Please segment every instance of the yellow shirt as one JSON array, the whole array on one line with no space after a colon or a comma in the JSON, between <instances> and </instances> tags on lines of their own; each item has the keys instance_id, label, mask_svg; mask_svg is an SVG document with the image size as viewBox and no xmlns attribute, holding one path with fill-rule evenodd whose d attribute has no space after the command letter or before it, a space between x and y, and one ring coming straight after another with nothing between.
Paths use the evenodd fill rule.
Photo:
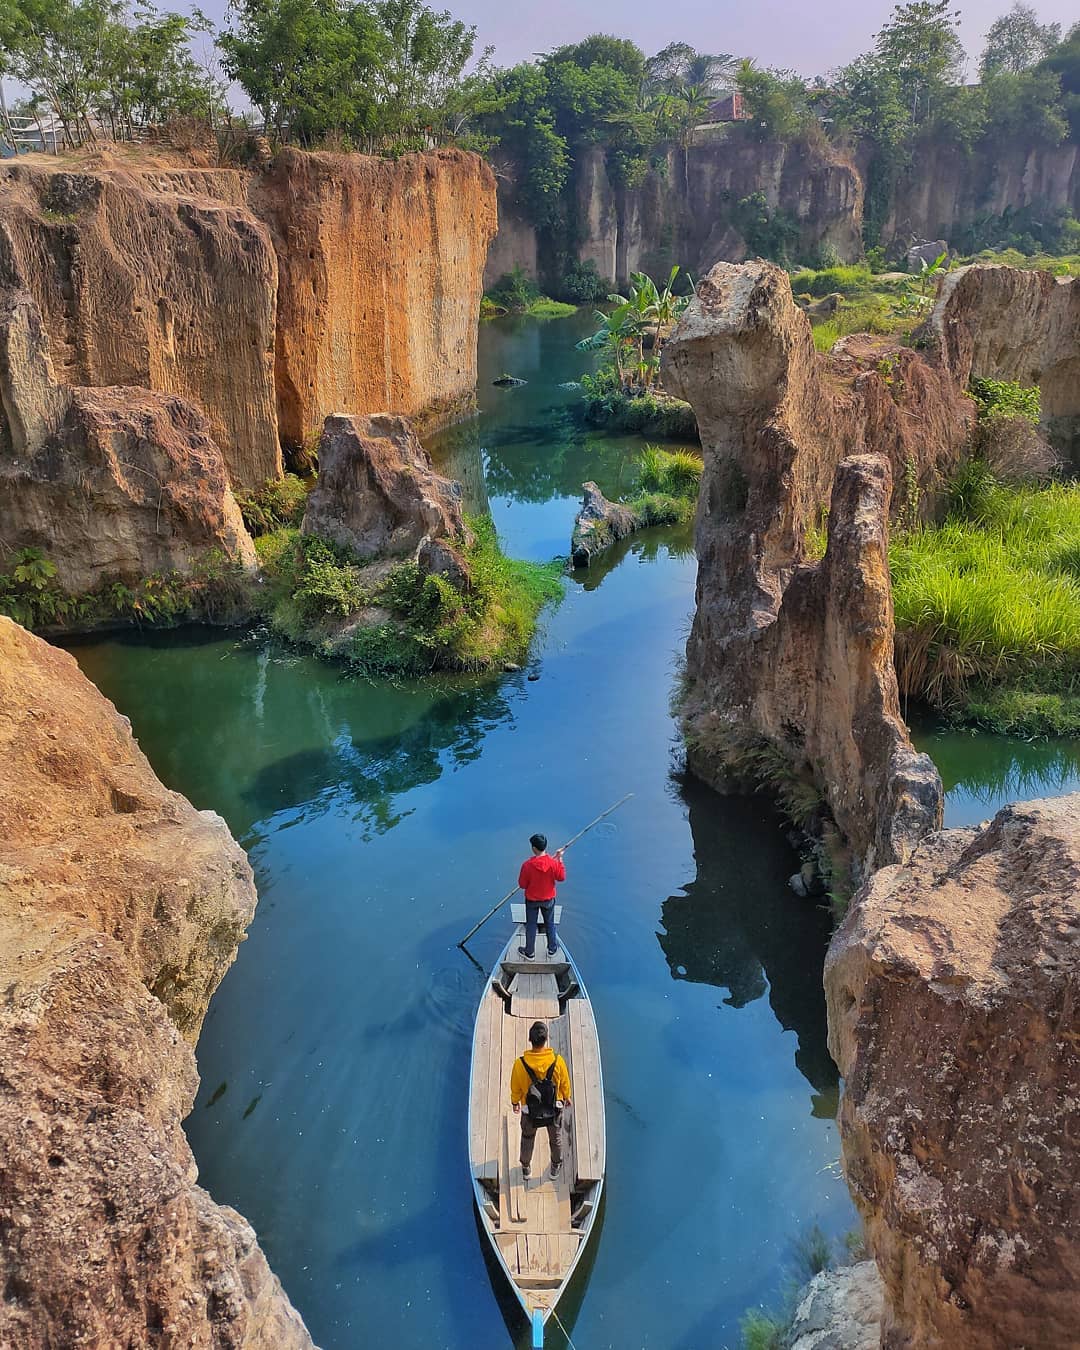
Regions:
<instances>
[{"instance_id":1,"label":"yellow shirt","mask_svg":"<svg viewBox=\"0 0 1080 1350\"><path fill-rule=\"evenodd\" d=\"M538 1049L530 1049L525 1052L524 1058L538 1078L544 1078L554 1058L556 1066L553 1076L557 1099L568 1104L571 1098L570 1080L566 1064L562 1056L557 1054L549 1045ZM524 1104L531 1080L519 1056L514 1063L510 1083L511 1100L514 1105Z\"/></svg>"}]
</instances>

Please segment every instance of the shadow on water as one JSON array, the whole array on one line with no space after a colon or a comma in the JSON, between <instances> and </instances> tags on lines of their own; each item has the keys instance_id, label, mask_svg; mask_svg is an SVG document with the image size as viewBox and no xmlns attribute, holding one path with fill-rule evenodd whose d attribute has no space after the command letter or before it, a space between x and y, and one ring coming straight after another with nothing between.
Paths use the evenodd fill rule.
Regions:
<instances>
[{"instance_id":1,"label":"shadow on water","mask_svg":"<svg viewBox=\"0 0 1080 1350\"><path fill-rule=\"evenodd\" d=\"M601 555L587 568L574 569L570 574L572 581L586 592L594 591L630 556L639 564L655 562L662 553L672 558L690 558L693 554L692 526L688 525L654 527L619 541Z\"/></svg>"},{"instance_id":2,"label":"shadow on water","mask_svg":"<svg viewBox=\"0 0 1080 1350\"><path fill-rule=\"evenodd\" d=\"M657 935L673 978L727 989L725 1004L738 1009L766 995L779 1024L797 1035L796 1066L814 1089L811 1113L826 1120L836 1116L839 1075L827 1050L827 1021L820 971L832 929L828 910L795 896L787 884L784 855L775 847L779 819L761 799L725 799L723 816L716 814L717 797L709 788L688 776L679 780L679 791L688 809L697 877L660 906L663 932Z\"/></svg>"}]
</instances>

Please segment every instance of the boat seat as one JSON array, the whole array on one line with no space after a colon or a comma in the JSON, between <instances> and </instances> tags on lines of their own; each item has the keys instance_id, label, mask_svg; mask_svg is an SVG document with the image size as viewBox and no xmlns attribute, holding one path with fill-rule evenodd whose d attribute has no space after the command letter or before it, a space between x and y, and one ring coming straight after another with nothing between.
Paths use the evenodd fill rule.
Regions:
<instances>
[{"instance_id":1,"label":"boat seat","mask_svg":"<svg viewBox=\"0 0 1080 1350\"><path fill-rule=\"evenodd\" d=\"M574 1156L577 1181L584 1185L600 1182L604 1177L606 1140L603 1092L594 1017L591 1004L583 998L570 998L565 1005L569 1044L569 1059L572 1088L572 1131L574 1138Z\"/></svg>"},{"instance_id":2,"label":"boat seat","mask_svg":"<svg viewBox=\"0 0 1080 1350\"><path fill-rule=\"evenodd\" d=\"M557 979L555 973L525 971L516 974L510 988L511 998L510 1009L513 1016L532 1022L536 1020L547 1020L558 1017L560 1013Z\"/></svg>"}]
</instances>

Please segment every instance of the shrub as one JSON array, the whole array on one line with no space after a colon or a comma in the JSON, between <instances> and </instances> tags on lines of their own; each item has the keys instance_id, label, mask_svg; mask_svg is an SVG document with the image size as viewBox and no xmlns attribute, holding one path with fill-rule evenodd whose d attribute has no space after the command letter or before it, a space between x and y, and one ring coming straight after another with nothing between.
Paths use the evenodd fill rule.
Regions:
<instances>
[{"instance_id":1,"label":"shrub","mask_svg":"<svg viewBox=\"0 0 1080 1350\"><path fill-rule=\"evenodd\" d=\"M1034 426L1038 426L1041 416L1040 389L1036 386L1027 388L1016 382L981 379L971 379L971 392L978 406L980 419L1004 415L1024 417Z\"/></svg>"},{"instance_id":2,"label":"shrub","mask_svg":"<svg viewBox=\"0 0 1080 1350\"><path fill-rule=\"evenodd\" d=\"M558 297L577 305L603 302L614 289L614 282L610 282L601 277L593 261L576 259L569 263L556 291Z\"/></svg>"},{"instance_id":3,"label":"shrub","mask_svg":"<svg viewBox=\"0 0 1080 1350\"><path fill-rule=\"evenodd\" d=\"M510 272L503 274L488 294L493 303L511 312L525 312L541 296L536 282L530 278L518 264Z\"/></svg>"},{"instance_id":4,"label":"shrub","mask_svg":"<svg viewBox=\"0 0 1080 1350\"><path fill-rule=\"evenodd\" d=\"M255 537L266 534L285 526L298 526L303 518L308 495L315 482L314 477L303 479L290 472L279 479L271 479L254 492L237 497L246 528Z\"/></svg>"},{"instance_id":5,"label":"shrub","mask_svg":"<svg viewBox=\"0 0 1080 1350\"><path fill-rule=\"evenodd\" d=\"M742 1339L743 1350L783 1350L790 1319L777 1317L755 1309L749 1309L740 1320L740 1331Z\"/></svg>"},{"instance_id":6,"label":"shrub","mask_svg":"<svg viewBox=\"0 0 1080 1350\"><path fill-rule=\"evenodd\" d=\"M364 606L368 599L361 581L361 569L344 550L317 536L305 535L298 538L295 577L292 599L302 620L311 623L330 617L346 618Z\"/></svg>"}]
</instances>

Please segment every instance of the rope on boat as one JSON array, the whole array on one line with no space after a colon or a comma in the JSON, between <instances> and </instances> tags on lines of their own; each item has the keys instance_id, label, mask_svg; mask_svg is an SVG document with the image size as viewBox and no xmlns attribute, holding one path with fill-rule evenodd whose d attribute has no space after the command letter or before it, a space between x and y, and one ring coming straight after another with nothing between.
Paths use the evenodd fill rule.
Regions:
<instances>
[{"instance_id":1,"label":"rope on boat","mask_svg":"<svg viewBox=\"0 0 1080 1350\"><path fill-rule=\"evenodd\" d=\"M577 1350L572 1338L559 1317L556 1309L552 1308L551 1314L557 1323L566 1340L569 1350Z\"/></svg>"}]
</instances>

